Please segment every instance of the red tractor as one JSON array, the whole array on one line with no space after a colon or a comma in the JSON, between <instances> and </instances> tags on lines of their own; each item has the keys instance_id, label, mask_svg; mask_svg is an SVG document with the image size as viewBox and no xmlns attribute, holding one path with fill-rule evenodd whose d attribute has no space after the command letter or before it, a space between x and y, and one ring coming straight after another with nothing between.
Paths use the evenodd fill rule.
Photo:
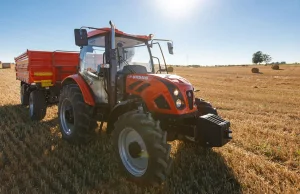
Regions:
<instances>
[{"instance_id":1,"label":"red tractor","mask_svg":"<svg viewBox=\"0 0 300 194\"><path fill-rule=\"evenodd\" d=\"M167 177L172 161L170 157L170 145L166 142L180 139L187 141L191 141L202 147L221 147L230 141L232 137L229 122L222 119L208 102L194 97L194 88L190 82L179 76L168 74L165 60L159 41L167 41L169 53L173 55L173 42L169 40L153 39L153 36L133 35L117 30L111 21L110 28L100 28L84 27L74 30L76 45L80 47L80 61L78 73L67 77L63 80L58 107L60 130L64 139L74 143L89 143L95 136L95 130L98 126L97 121L101 122L100 128L102 128L103 122L107 123L107 133L112 135L114 147L120 167L131 180L142 184L153 185L162 183ZM158 69L155 69L152 53L153 45L158 45L164 61L164 65L159 64ZM86 29L92 29L88 33Z\"/></svg>"}]
</instances>

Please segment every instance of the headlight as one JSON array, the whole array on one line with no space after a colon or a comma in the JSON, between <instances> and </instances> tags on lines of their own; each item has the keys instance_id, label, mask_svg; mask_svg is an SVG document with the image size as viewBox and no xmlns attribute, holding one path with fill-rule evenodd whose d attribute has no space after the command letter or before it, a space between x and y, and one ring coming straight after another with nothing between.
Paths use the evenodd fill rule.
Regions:
<instances>
[{"instance_id":1,"label":"headlight","mask_svg":"<svg viewBox=\"0 0 300 194\"><path fill-rule=\"evenodd\" d=\"M178 108L182 106L182 101L179 99L177 99L176 102L176 107Z\"/></svg>"},{"instance_id":2,"label":"headlight","mask_svg":"<svg viewBox=\"0 0 300 194\"><path fill-rule=\"evenodd\" d=\"M175 95L173 96L178 96L179 92L176 88L173 93Z\"/></svg>"}]
</instances>

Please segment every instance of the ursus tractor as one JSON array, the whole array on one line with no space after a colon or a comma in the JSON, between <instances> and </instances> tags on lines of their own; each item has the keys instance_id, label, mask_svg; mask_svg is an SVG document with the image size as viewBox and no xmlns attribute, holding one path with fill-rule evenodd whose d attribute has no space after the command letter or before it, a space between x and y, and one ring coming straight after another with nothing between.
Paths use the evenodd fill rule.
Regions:
<instances>
[{"instance_id":1,"label":"ursus tractor","mask_svg":"<svg viewBox=\"0 0 300 194\"><path fill-rule=\"evenodd\" d=\"M76 45L80 47L80 55L78 73L65 78L62 83L62 90L60 94L58 107L59 121L62 137L70 142L77 143L87 143L94 140L97 126L97 121L101 122L100 126L101 130L104 122L108 123L106 132L111 135L116 156L121 168L127 177L136 182L145 185L156 185L162 183L169 173L172 162L170 155L171 146L167 143L177 139L192 142L198 146L209 148L223 146L231 140L230 122L224 120L218 115L216 110L211 104L200 98L195 98L194 88L189 81L179 76L169 74L160 42L167 42L169 54L173 54L173 44L172 40L154 39L152 34L148 35L134 35L125 33L115 28L114 24L110 20L110 28L103 28L83 27L74 30ZM158 47L162 55L163 64L153 65L156 58L151 54L154 46Z\"/></svg>"}]
</instances>

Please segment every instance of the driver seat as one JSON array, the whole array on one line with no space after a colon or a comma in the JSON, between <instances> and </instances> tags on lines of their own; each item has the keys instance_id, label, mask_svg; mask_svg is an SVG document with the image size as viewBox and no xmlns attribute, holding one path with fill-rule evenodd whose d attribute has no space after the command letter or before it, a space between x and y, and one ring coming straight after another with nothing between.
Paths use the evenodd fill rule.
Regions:
<instances>
[{"instance_id":1,"label":"driver seat","mask_svg":"<svg viewBox=\"0 0 300 194\"><path fill-rule=\"evenodd\" d=\"M122 70L121 69L118 73L127 75L128 74L146 74L148 73L146 68L145 66L137 65L125 65Z\"/></svg>"}]
</instances>

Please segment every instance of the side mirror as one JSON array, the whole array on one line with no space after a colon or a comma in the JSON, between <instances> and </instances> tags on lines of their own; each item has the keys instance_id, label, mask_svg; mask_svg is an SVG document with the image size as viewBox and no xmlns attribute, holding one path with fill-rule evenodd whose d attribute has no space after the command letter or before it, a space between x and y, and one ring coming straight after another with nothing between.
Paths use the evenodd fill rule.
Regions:
<instances>
[{"instance_id":1,"label":"side mirror","mask_svg":"<svg viewBox=\"0 0 300 194\"><path fill-rule=\"evenodd\" d=\"M173 44L170 42L167 43L168 45L169 54L173 54Z\"/></svg>"},{"instance_id":2,"label":"side mirror","mask_svg":"<svg viewBox=\"0 0 300 194\"><path fill-rule=\"evenodd\" d=\"M75 44L78 46L84 46L88 45L88 43L87 30L85 29L74 29L75 40Z\"/></svg>"}]
</instances>

